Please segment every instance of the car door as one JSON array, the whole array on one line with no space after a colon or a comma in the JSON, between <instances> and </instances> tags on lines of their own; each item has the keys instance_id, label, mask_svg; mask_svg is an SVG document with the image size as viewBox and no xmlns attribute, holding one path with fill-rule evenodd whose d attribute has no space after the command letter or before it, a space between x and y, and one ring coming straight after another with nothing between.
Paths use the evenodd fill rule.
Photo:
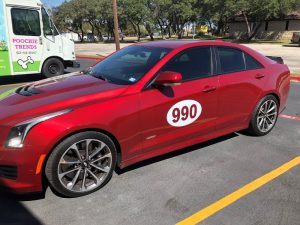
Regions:
<instances>
[{"instance_id":1,"label":"car door","mask_svg":"<svg viewBox=\"0 0 300 225\"><path fill-rule=\"evenodd\" d=\"M218 115L217 130L228 130L228 131L241 129L248 125L248 119L261 95L262 89L266 79L264 79L264 68L260 63L248 54L239 49L221 46L216 47L218 62L218 69L220 86L218 94L219 94Z\"/></svg>"},{"instance_id":2,"label":"car door","mask_svg":"<svg viewBox=\"0 0 300 225\"><path fill-rule=\"evenodd\" d=\"M160 71L170 71L182 73L183 83L177 86L161 87L159 88L151 86L140 93L141 111L141 120L143 147L143 152L166 148L182 147L188 145L193 138L209 135L215 131L215 123L217 111L217 92L219 85L217 77L213 76L212 54L211 47L194 47L186 50L178 54L165 65Z\"/></svg>"}]
</instances>

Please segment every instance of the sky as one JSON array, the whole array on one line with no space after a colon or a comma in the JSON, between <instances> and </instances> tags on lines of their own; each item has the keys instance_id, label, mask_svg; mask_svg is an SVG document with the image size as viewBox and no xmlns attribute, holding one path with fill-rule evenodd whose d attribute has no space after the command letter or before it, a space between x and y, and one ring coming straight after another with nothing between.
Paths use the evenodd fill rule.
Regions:
<instances>
[{"instance_id":1,"label":"sky","mask_svg":"<svg viewBox=\"0 0 300 225\"><path fill-rule=\"evenodd\" d=\"M6 31L4 25L4 18L3 14L4 16L3 9L3 5L1 2L0 7L0 41L6 41Z\"/></svg>"},{"instance_id":2,"label":"sky","mask_svg":"<svg viewBox=\"0 0 300 225\"><path fill-rule=\"evenodd\" d=\"M41 0L43 3L49 6L55 7L56 6L60 5L64 0Z\"/></svg>"}]
</instances>

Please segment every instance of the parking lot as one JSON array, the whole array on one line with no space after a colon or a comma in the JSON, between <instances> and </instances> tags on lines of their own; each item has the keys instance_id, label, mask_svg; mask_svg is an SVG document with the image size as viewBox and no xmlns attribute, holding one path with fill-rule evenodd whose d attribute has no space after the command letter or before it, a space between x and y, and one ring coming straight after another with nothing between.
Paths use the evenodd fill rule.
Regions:
<instances>
[{"instance_id":1,"label":"parking lot","mask_svg":"<svg viewBox=\"0 0 300 225\"><path fill-rule=\"evenodd\" d=\"M249 44L242 44L260 52L265 55L270 56L278 56L282 57L284 61L289 67L292 73L300 74L300 61L299 57L300 53L300 47L297 45L289 44L285 45L277 44L266 44L262 43L258 44L251 43ZM97 55L106 56L110 54L115 51L115 46L113 43L109 44L95 43L91 43L87 44L76 44L76 52L80 55ZM131 45L131 43L122 43L121 48Z\"/></svg>"},{"instance_id":2,"label":"parking lot","mask_svg":"<svg viewBox=\"0 0 300 225\"><path fill-rule=\"evenodd\" d=\"M57 197L49 187L44 195L14 196L0 192L0 224L100 224L111 225L116 224L157 225L176 224L182 220L182 224L193 224L198 223L210 225L218 225L222 224L231 225L270 224L295 225L300 224L300 162L299 158L300 154L300 83L291 83L291 88L288 105L283 114L294 117L294 119L280 117L274 130L265 137L252 137L242 133L235 133L181 150L137 164L125 169L116 171L111 181L101 190L85 197L73 199ZM17 86L21 83L40 78L34 76L29 79L6 79L1 82L7 86L0 86L0 95L3 91ZM81 60L82 68L87 67L96 61ZM272 171L271 176L263 176ZM257 182L253 182L258 178L262 178ZM201 211L209 206L208 210Z\"/></svg>"}]
</instances>

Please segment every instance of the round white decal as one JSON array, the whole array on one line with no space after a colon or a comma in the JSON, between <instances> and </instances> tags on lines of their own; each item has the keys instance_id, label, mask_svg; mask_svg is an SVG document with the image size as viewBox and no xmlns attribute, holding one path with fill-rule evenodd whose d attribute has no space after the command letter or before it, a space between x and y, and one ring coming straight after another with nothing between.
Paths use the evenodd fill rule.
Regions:
<instances>
[{"instance_id":1,"label":"round white decal","mask_svg":"<svg viewBox=\"0 0 300 225\"><path fill-rule=\"evenodd\" d=\"M202 110L201 104L198 102L194 100L184 100L177 103L171 107L167 114L167 119L168 123L172 126L179 127L185 126L190 124L197 120L201 114Z\"/></svg>"}]
</instances>

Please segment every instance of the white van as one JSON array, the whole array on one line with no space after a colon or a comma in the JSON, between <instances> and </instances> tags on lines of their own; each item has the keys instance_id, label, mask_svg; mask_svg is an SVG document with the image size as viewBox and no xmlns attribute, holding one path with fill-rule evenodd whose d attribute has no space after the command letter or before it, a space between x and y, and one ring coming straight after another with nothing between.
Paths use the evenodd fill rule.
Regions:
<instances>
[{"instance_id":1,"label":"white van","mask_svg":"<svg viewBox=\"0 0 300 225\"><path fill-rule=\"evenodd\" d=\"M62 36L58 31L42 4L39 0L0 0L0 76L41 73L48 77L50 77L63 74L66 67L79 67L79 64L76 62L74 41L73 41Z\"/></svg>"}]
</instances>

